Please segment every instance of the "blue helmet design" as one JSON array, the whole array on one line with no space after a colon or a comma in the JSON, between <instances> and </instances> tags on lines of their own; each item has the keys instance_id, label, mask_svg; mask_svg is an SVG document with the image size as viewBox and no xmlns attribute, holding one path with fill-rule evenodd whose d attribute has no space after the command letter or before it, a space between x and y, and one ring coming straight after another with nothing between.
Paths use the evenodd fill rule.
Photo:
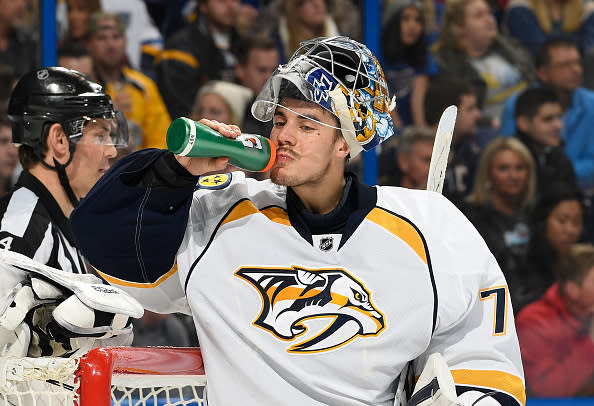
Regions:
<instances>
[{"instance_id":1,"label":"blue helmet design","mask_svg":"<svg viewBox=\"0 0 594 406\"><path fill-rule=\"evenodd\" d=\"M302 42L300 47L286 64L279 67L268 80L252 106L252 115L262 121L268 121L272 119L276 108L282 100L282 89L289 83L296 87L305 100L318 104L338 118L340 123L340 129L351 150L351 157L363 150L370 150L395 133L390 113L396 102L390 99L387 86L382 69L374 55L364 45L345 37L324 37Z\"/></svg>"}]
</instances>

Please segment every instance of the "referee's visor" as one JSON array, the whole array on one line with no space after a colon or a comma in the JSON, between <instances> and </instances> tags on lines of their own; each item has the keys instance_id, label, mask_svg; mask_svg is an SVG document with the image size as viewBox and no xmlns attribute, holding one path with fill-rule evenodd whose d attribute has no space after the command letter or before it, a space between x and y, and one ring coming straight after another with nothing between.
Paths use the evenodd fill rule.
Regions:
<instances>
[{"instance_id":1,"label":"referee's visor","mask_svg":"<svg viewBox=\"0 0 594 406\"><path fill-rule=\"evenodd\" d=\"M70 140L74 143L109 145L119 148L127 147L129 142L127 122L122 112L118 111L112 111L99 114L95 114L92 116L85 116L69 123L68 127L71 132L69 135Z\"/></svg>"}]
</instances>

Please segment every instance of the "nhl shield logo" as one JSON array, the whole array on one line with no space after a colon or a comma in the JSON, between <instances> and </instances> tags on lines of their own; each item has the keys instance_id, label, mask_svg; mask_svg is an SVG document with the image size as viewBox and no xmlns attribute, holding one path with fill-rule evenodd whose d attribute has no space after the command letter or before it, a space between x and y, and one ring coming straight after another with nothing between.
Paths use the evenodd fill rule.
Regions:
<instances>
[{"instance_id":1,"label":"nhl shield logo","mask_svg":"<svg viewBox=\"0 0 594 406\"><path fill-rule=\"evenodd\" d=\"M328 251L332 249L333 247L333 237L324 237L320 240L319 248L323 251Z\"/></svg>"}]
</instances>

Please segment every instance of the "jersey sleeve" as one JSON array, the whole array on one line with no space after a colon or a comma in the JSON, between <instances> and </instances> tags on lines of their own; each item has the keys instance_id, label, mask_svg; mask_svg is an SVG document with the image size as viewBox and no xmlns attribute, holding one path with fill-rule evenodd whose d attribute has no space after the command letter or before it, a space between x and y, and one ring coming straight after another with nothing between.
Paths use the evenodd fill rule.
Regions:
<instances>
[{"instance_id":1,"label":"jersey sleeve","mask_svg":"<svg viewBox=\"0 0 594 406\"><path fill-rule=\"evenodd\" d=\"M176 254L185 233L192 196L196 182L194 178L185 173L187 179L181 183L179 179L184 177L183 173L171 175L155 169L168 152L163 150L148 149L134 153L122 159L111 168L92 189L71 216L72 229L78 245L91 264L105 280L124 289L140 301L146 309L161 312L188 312L184 291L177 277ZM178 184L170 184L162 179L168 177L178 179Z\"/></svg>"},{"instance_id":2,"label":"jersey sleeve","mask_svg":"<svg viewBox=\"0 0 594 406\"><path fill-rule=\"evenodd\" d=\"M414 362L415 374L419 375L429 355L433 353L441 353L451 370L459 395L467 391L494 392L492 396L502 405L516 405L525 404L525 386L519 345L515 329L513 312L508 287L502 272L480 235L462 213L440 195L436 200L434 222L426 225L425 235L435 279L437 294L437 315L435 329L428 347L424 354Z\"/></svg>"}]
</instances>

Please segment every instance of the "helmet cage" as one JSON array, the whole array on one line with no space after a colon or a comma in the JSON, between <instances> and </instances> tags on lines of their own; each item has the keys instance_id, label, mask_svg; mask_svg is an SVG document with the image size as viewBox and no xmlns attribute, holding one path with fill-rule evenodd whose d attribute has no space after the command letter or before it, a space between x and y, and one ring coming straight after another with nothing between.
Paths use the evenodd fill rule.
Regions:
<instances>
[{"instance_id":1,"label":"helmet cage","mask_svg":"<svg viewBox=\"0 0 594 406\"><path fill-rule=\"evenodd\" d=\"M304 41L287 64L279 66L266 83L252 106L252 113L259 121L268 121L272 119L277 106L282 102L284 87L288 81L295 86L307 101L320 105L339 119L341 132L349 144L352 157L362 150L370 150L394 133L390 112L393 108L394 102L390 102L387 85L381 68L375 57L365 46L345 37L331 37Z\"/></svg>"}]
</instances>

